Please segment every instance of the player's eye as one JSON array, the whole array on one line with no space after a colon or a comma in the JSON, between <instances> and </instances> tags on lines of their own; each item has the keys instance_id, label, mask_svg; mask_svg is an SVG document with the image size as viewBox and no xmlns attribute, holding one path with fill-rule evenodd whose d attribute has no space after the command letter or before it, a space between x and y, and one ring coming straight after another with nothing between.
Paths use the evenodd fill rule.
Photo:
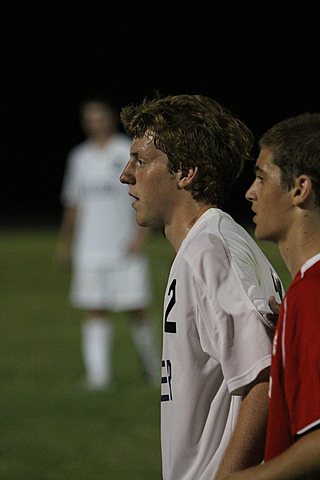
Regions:
<instances>
[{"instance_id":1,"label":"player's eye","mask_svg":"<svg viewBox=\"0 0 320 480\"><path fill-rule=\"evenodd\" d=\"M140 167L141 166L145 165L145 161L140 158L137 159L137 163Z\"/></svg>"}]
</instances>

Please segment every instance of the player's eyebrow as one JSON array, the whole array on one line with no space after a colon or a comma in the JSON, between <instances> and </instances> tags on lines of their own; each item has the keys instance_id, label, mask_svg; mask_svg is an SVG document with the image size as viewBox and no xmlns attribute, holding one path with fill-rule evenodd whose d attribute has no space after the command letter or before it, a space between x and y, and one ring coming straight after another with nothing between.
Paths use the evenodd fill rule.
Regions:
<instances>
[{"instance_id":1,"label":"player's eyebrow","mask_svg":"<svg viewBox=\"0 0 320 480\"><path fill-rule=\"evenodd\" d=\"M135 151L131 151L130 154L130 159L133 160L138 160L140 157L141 156L139 152Z\"/></svg>"},{"instance_id":2,"label":"player's eyebrow","mask_svg":"<svg viewBox=\"0 0 320 480\"><path fill-rule=\"evenodd\" d=\"M149 161L142 156L139 152L132 151L134 152L130 152L129 159L130 161L135 163L139 161L144 161L142 162L146 163Z\"/></svg>"},{"instance_id":3,"label":"player's eyebrow","mask_svg":"<svg viewBox=\"0 0 320 480\"><path fill-rule=\"evenodd\" d=\"M260 166L256 165L254 167L254 171L256 174L259 173L265 173L265 172Z\"/></svg>"}]
</instances>

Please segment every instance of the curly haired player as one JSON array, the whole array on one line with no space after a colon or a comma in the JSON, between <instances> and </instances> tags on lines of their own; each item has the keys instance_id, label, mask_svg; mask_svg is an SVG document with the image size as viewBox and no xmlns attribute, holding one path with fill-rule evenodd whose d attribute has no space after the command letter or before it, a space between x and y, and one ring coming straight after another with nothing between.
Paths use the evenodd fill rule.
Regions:
<instances>
[{"instance_id":1,"label":"curly haired player","mask_svg":"<svg viewBox=\"0 0 320 480\"><path fill-rule=\"evenodd\" d=\"M277 274L248 233L221 209L251 150L252 134L246 126L212 99L198 95L177 95L143 101L140 105L123 107L120 118L128 134L133 137L130 158L120 178L123 183L128 184L138 225L161 229L176 251L165 294L164 306L161 411L161 424L163 475L164 480L209 480L221 478L228 473L261 462L263 453L268 403L268 381L271 358L271 327L266 317L270 310L266 300L273 294L280 302L283 291Z\"/></svg>"}]
</instances>

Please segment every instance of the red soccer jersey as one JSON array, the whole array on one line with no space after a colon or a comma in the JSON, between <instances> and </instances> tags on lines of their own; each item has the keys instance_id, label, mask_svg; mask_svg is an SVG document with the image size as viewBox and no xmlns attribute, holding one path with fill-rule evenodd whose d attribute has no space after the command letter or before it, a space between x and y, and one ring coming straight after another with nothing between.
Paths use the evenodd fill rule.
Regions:
<instances>
[{"instance_id":1,"label":"red soccer jersey","mask_svg":"<svg viewBox=\"0 0 320 480\"><path fill-rule=\"evenodd\" d=\"M284 299L279 318L274 338L270 385L270 410L268 424L265 455L265 461L270 460L284 451L297 440L299 436L314 428L320 427L320 253L308 261L294 279Z\"/></svg>"}]
</instances>

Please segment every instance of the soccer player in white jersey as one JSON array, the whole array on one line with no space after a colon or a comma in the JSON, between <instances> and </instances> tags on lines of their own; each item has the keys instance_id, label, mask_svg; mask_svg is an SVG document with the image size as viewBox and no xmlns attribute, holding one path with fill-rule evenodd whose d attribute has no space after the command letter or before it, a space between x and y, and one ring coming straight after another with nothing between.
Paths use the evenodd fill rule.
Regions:
<instances>
[{"instance_id":1,"label":"soccer player in white jersey","mask_svg":"<svg viewBox=\"0 0 320 480\"><path fill-rule=\"evenodd\" d=\"M115 108L101 99L91 99L84 102L80 109L81 123L87 139L72 149L68 158L61 196L62 202L65 208L59 236L58 257L61 262L68 261L71 255L73 270L71 292L71 301L73 306L86 312L82 328L82 354L86 372L85 385L88 389L102 389L108 387L112 379L112 324L109 320L110 313L118 311L125 312L130 316L133 340L143 365L146 376L153 381L160 376L160 366L155 345L152 322L149 317L148 309L151 296L147 258L144 252L147 230L137 227L129 199L119 181L119 175L128 159L130 147L130 139L118 130L118 119Z\"/></svg>"},{"instance_id":2,"label":"soccer player in white jersey","mask_svg":"<svg viewBox=\"0 0 320 480\"><path fill-rule=\"evenodd\" d=\"M165 294L164 304L161 413L161 432L163 480L206 480L221 479L227 474L262 461L268 405L268 384L271 349L272 325L267 321L270 311L267 301L272 294L279 303L284 290L275 271L247 232L226 213L221 208L251 151L252 134L246 126L212 99L197 95L178 95L144 101L139 105L122 108L121 119L127 133L133 137L130 158L120 178L123 183L128 184L138 225L161 229L176 251Z\"/></svg>"}]
</instances>

